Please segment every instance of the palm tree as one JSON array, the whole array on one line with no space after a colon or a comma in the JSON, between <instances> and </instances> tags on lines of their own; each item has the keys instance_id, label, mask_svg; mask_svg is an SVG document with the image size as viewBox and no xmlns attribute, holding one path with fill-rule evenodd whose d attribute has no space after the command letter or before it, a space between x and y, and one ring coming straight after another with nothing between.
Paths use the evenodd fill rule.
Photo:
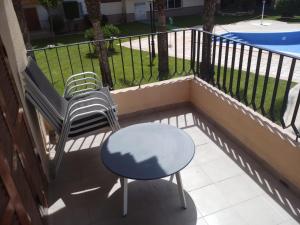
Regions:
<instances>
[{"instance_id":1,"label":"palm tree","mask_svg":"<svg viewBox=\"0 0 300 225\"><path fill-rule=\"evenodd\" d=\"M103 85L108 86L112 89L113 86L109 64L107 51L106 46L104 41L98 41L100 40L104 40L104 36L101 27L101 21L100 23L101 16L100 7L101 1L99 0L85 0L87 10L93 29L95 35L94 36L96 41L96 45L99 61L102 78Z\"/></svg>"},{"instance_id":2,"label":"palm tree","mask_svg":"<svg viewBox=\"0 0 300 225\"><path fill-rule=\"evenodd\" d=\"M30 40L29 30L28 29L25 16L24 14L24 10L22 6L21 0L13 0L13 5L17 16L21 31L22 31L24 42L27 49L31 49L32 47Z\"/></svg>"},{"instance_id":3,"label":"palm tree","mask_svg":"<svg viewBox=\"0 0 300 225\"><path fill-rule=\"evenodd\" d=\"M216 8L217 0L204 0L203 22L203 30L209 33L203 33L203 40L202 61L200 66L200 70L201 76L204 80L210 81L214 73L214 65L211 64L211 50L212 36L209 34L213 31L214 23L214 17Z\"/></svg>"},{"instance_id":4,"label":"palm tree","mask_svg":"<svg viewBox=\"0 0 300 225\"><path fill-rule=\"evenodd\" d=\"M166 22L165 5L165 1L163 0L158 0L156 1L158 13L158 32L163 32L159 34L157 38L158 42L158 56L159 60L158 65L159 75L159 79L162 80L169 72L168 52L168 38Z\"/></svg>"}]
</instances>

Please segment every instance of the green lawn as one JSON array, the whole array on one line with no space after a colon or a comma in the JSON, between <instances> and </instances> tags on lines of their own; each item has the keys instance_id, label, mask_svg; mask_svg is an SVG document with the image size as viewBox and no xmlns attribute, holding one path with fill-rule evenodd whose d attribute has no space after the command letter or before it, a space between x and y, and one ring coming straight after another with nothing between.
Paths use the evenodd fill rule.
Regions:
<instances>
[{"instance_id":1,"label":"green lawn","mask_svg":"<svg viewBox=\"0 0 300 225\"><path fill-rule=\"evenodd\" d=\"M288 18L284 19L280 17L282 16L275 15L272 15L264 17L267 19L276 20L289 23L300 23L300 15L296 16L295 16L292 18Z\"/></svg>"},{"instance_id":2,"label":"green lawn","mask_svg":"<svg viewBox=\"0 0 300 225\"><path fill-rule=\"evenodd\" d=\"M68 48L62 47L57 49L50 49L46 50L47 56L45 55L45 51L39 51L35 53L36 59L41 68L51 81L53 81L55 87L61 94L64 86L64 82L70 74L78 73L82 71L94 71L98 74L100 74L98 59L92 56L93 46L86 44L82 44L78 46L74 45ZM154 59L151 67L149 52L145 51L131 50L125 47L120 48L119 43L115 42L114 45L115 51L110 54L109 58L114 84L116 89L158 81L158 65L157 58ZM189 60L176 59L173 57L169 57L169 62L170 74L166 79L179 76L187 75L192 73ZM150 29L149 24L135 22L126 24L119 25L122 35L129 35L149 33ZM188 27L198 25L202 23L201 17L197 16L187 16L183 17L174 17L174 25L178 27ZM284 94L286 87L286 81L280 81L278 87L278 91L274 108L275 122L279 122L281 108ZM71 35L59 36L54 39L56 45L60 45L86 41L84 37L83 33ZM275 82L275 78L269 78L264 105L265 112L269 112ZM250 19L249 16L216 16L216 24L224 24L236 22L247 19ZM254 103L259 107L261 99L264 80L264 76L259 76ZM254 81L255 79L254 74L250 73L249 78L249 82L247 94L247 102L250 103L252 98ZM241 78L241 83L239 93L242 102L246 103L243 98L246 75L243 71ZM43 40L33 41L34 48L43 47L50 43L53 43L53 40ZM234 97L236 97L236 88L238 73L234 71L232 90L234 90ZM229 86L229 68L225 84L227 91ZM222 85L223 77L223 69L222 67L220 78ZM279 16L266 17L276 20ZM49 66L47 63L46 56L48 58ZM121 41L128 41L128 39L124 39ZM123 54L123 62L121 57ZM51 75L49 69L49 68L51 68ZM69 61L69 54L71 59Z\"/></svg>"},{"instance_id":3,"label":"green lawn","mask_svg":"<svg viewBox=\"0 0 300 225\"><path fill-rule=\"evenodd\" d=\"M263 103L261 102L263 94L264 82L265 76L258 76L255 92L255 73L249 73L248 87L246 90L245 86L247 77L245 71L242 71L241 75L239 91L237 88L238 84L238 71L235 69L232 81L232 93L229 92L230 82L230 74L231 70L229 67L227 70L225 83L224 80L224 68L221 68L219 79L219 83L218 80L217 73L214 77L216 84L219 84L221 89L226 91L227 94L233 94L233 97L239 100L253 109L255 105L257 111L262 114L262 110L264 109L267 118L272 119L271 115L273 114L276 123L280 124L280 116L283 104L284 95L286 90L287 81L283 80L279 80L278 87L275 100L275 103L271 113L271 105L275 84L275 79L270 77L269 78L267 83L265 95L265 99ZM296 85L293 82L291 86ZM217 68L214 69L217 71Z\"/></svg>"},{"instance_id":4,"label":"green lawn","mask_svg":"<svg viewBox=\"0 0 300 225\"><path fill-rule=\"evenodd\" d=\"M51 76L48 67L45 52L41 51L35 53L37 62L47 76L54 84L59 93L63 93L64 81L72 74L84 71L94 71L98 74L100 74L98 59L95 57L90 57L93 47L87 44L83 44L79 46L75 45L68 48L69 54L66 47L55 49L49 49L46 51L49 64L51 71ZM158 81L158 67L157 56L154 60L151 68L149 53L144 51L131 50L125 47L120 48L119 43L114 43L115 51L109 58L115 89L118 89ZM173 57L169 57L169 61L170 75L164 79L192 74L191 67L191 62L188 60L176 59ZM275 121L279 124L280 113L284 94L286 86L286 81L280 81L279 83L274 110ZM239 93L237 90L238 71L234 70L232 89L235 97L240 96L242 102L247 103L243 97L245 93L245 88L246 73L242 71ZM275 78L269 78L264 105L265 112L269 112L274 88ZM256 106L260 106L264 80L264 76L259 76L258 78L256 95L254 99ZM249 79L248 90L246 96L247 102L251 104L255 75L250 72ZM227 72L225 85L227 92L229 91L230 69ZM222 87L225 69L221 68L220 81ZM70 62L68 55L72 56ZM121 52L123 55L123 61L122 63ZM214 79L217 81L217 74ZM270 114L266 117L270 118ZM217 72L217 68L214 70Z\"/></svg>"},{"instance_id":5,"label":"green lawn","mask_svg":"<svg viewBox=\"0 0 300 225\"><path fill-rule=\"evenodd\" d=\"M63 92L64 82L70 75L84 71L94 71L98 74L100 74L98 59L93 53L93 46L88 44L81 44L79 45L70 46L69 48L63 47L56 49L48 49L45 51L36 51L35 54L36 60L41 69L54 84L55 88L61 93ZM148 52L135 50L130 51L130 49L125 47L120 47L119 43L115 42L114 46L115 50L113 53L110 53L109 60L115 88L116 89L158 81L158 64L157 57L154 59L151 67L150 56ZM190 68L190 61L186 60L178 59L177 60L173 57L169 57L169 61L170 75L166 79L179 76L186 75ZM48 58L49 65L46 63ZM122 41L128 41L126 38ZM123 63L122 60L122 54L123 56Z\"/></svg>"}]
</instances>

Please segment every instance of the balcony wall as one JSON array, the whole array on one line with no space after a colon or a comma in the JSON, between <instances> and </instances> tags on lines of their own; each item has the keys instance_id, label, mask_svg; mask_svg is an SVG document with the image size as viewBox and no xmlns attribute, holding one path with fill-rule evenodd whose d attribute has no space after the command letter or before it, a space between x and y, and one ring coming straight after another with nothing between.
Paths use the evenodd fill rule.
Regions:
<instances>
[{"instance_id":1,"label":"balcony wall","mask_svg":"<svg viewBox=\"0 0 300 225\"><path fill-rule=\"evenodd\" d=\"M169 80L141 86L140 88L136 87L118 90L113 92L113 97L119 108L119 114L121 117L136 113L137 115L142 111L147 111L180 103L186 102L191 104L206 115L217 125L243 145L247 151L251 153L266 166L270 168L279 178L286 183L297 192L300 193L300 168L299 164L300 160L299 144L280 127L265 118L251 109L244 106L237 101L221 92L210 85L198 79L194 79L190 76L188 77Z\"/></svg>"},{"instance_id":2,"label":"balcony wall","mask_svg":"<svg viewBox=\"0 0 300 225\"><path fill-rule=\"evenodd\" d=\"M190 98L190 80L192 79L192 75L187 77L174 79L150 84L144 85L140 87L134 87L117 90L113 92L113 96L114 100L118 106L118 112L120 116L124 116L141 111L149 110L157 108L163 107L180 103L189 102Z\"/></svg>"}]
</instances>

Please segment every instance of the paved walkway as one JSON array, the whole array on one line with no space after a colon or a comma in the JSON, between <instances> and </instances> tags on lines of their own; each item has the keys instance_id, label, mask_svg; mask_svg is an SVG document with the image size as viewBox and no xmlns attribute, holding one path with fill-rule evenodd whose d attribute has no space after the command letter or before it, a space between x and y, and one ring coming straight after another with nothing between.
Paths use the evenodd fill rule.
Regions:
<instances>
[{"instance_id":1,"label":"paved walkway","mask_svg":"<svg viewBox=\"0 0 300 225\"><path fill-rule=\"evenodd\" d=\"M244 21L226 25L221 25L215 26L214 33L218 34L222 34L228 32L262 32L260 33L267 32L280 32L299 31L300 29L300 23L288 23L279 21L269 20L264 20L263 25L259 24L262 22L259 20L251 20L247 21Z\"/></svg>"},{"instance_id":2,"label":"paved walkway","mask_svg":"<svg viewBox=\"0 0 300 225\"><path fill-rule=\"evenodd\" d=\"M263 26L259 25L260 20L251 20L253 21L241 22L228 25L216 26L214 32L217 34L225 33L230 31L251 32L267 32L290 31L300 30L300 24L288 24L284 22L274 21L265 21L265 24L271 24L267 26ZM181 31L170 33L168 38L169 46L169 56L188 59L191 59L191 30ZM284 57L282 66L280 79L287 80L290 72L291 58L287 57ZM270 77L276 77L279 59L279 55L273 53L270 71ZM268 51L263 51L262 53L260 69L259 71L261 75L264 75L266 70L268 57ZM254 49L252 56L250 71L255 74L256 69L258 50ZM298 60L294 71L293 82L300 82L300 60ZM246 47L243 56L243 61L242 68L245 72L247 68L249 53L249 48ZM141 49L144 51L149 51L149 42L148 38L141 38ZM240 51L240 46L238 46L235 58L234 68L237 69L239 65L239 59L241 58ZM228 68L231 68L232 54L232 46L231 44L228 53ZM132 49L139 49L140 45L139 40L134 40L132 43ZM225 45L223 45L222 50L221 65L224 66L225 58ZM219 48L219 43L217 47L215 66L218 62ZM126 47L130 47L130 43L128 42L121 44ZM157 41L155 37L156 52L157 50ZM176 42L178 46L174 46ZM200 56L201 54L201 48L200 50ZM196 54L197 56L197 49Z\"/></svg>"}]
</instances>

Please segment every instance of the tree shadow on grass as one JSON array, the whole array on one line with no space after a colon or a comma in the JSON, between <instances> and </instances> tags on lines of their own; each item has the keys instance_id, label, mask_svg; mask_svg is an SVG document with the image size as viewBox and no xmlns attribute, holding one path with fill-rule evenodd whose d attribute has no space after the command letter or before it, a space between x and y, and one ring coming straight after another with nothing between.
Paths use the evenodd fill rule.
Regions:
<instances>
[{"instance_id":1,"label":"tree shadow on grass","mask_svg":"<svg viewBox=\"0 0 300 225\"><path fill-rule=\"evenodd\" d=\"M299 17L296 17L292 18L278 18L277 20L282 22L293 23L300 23L300 18Z\"/></svg>"}]
</instances>

